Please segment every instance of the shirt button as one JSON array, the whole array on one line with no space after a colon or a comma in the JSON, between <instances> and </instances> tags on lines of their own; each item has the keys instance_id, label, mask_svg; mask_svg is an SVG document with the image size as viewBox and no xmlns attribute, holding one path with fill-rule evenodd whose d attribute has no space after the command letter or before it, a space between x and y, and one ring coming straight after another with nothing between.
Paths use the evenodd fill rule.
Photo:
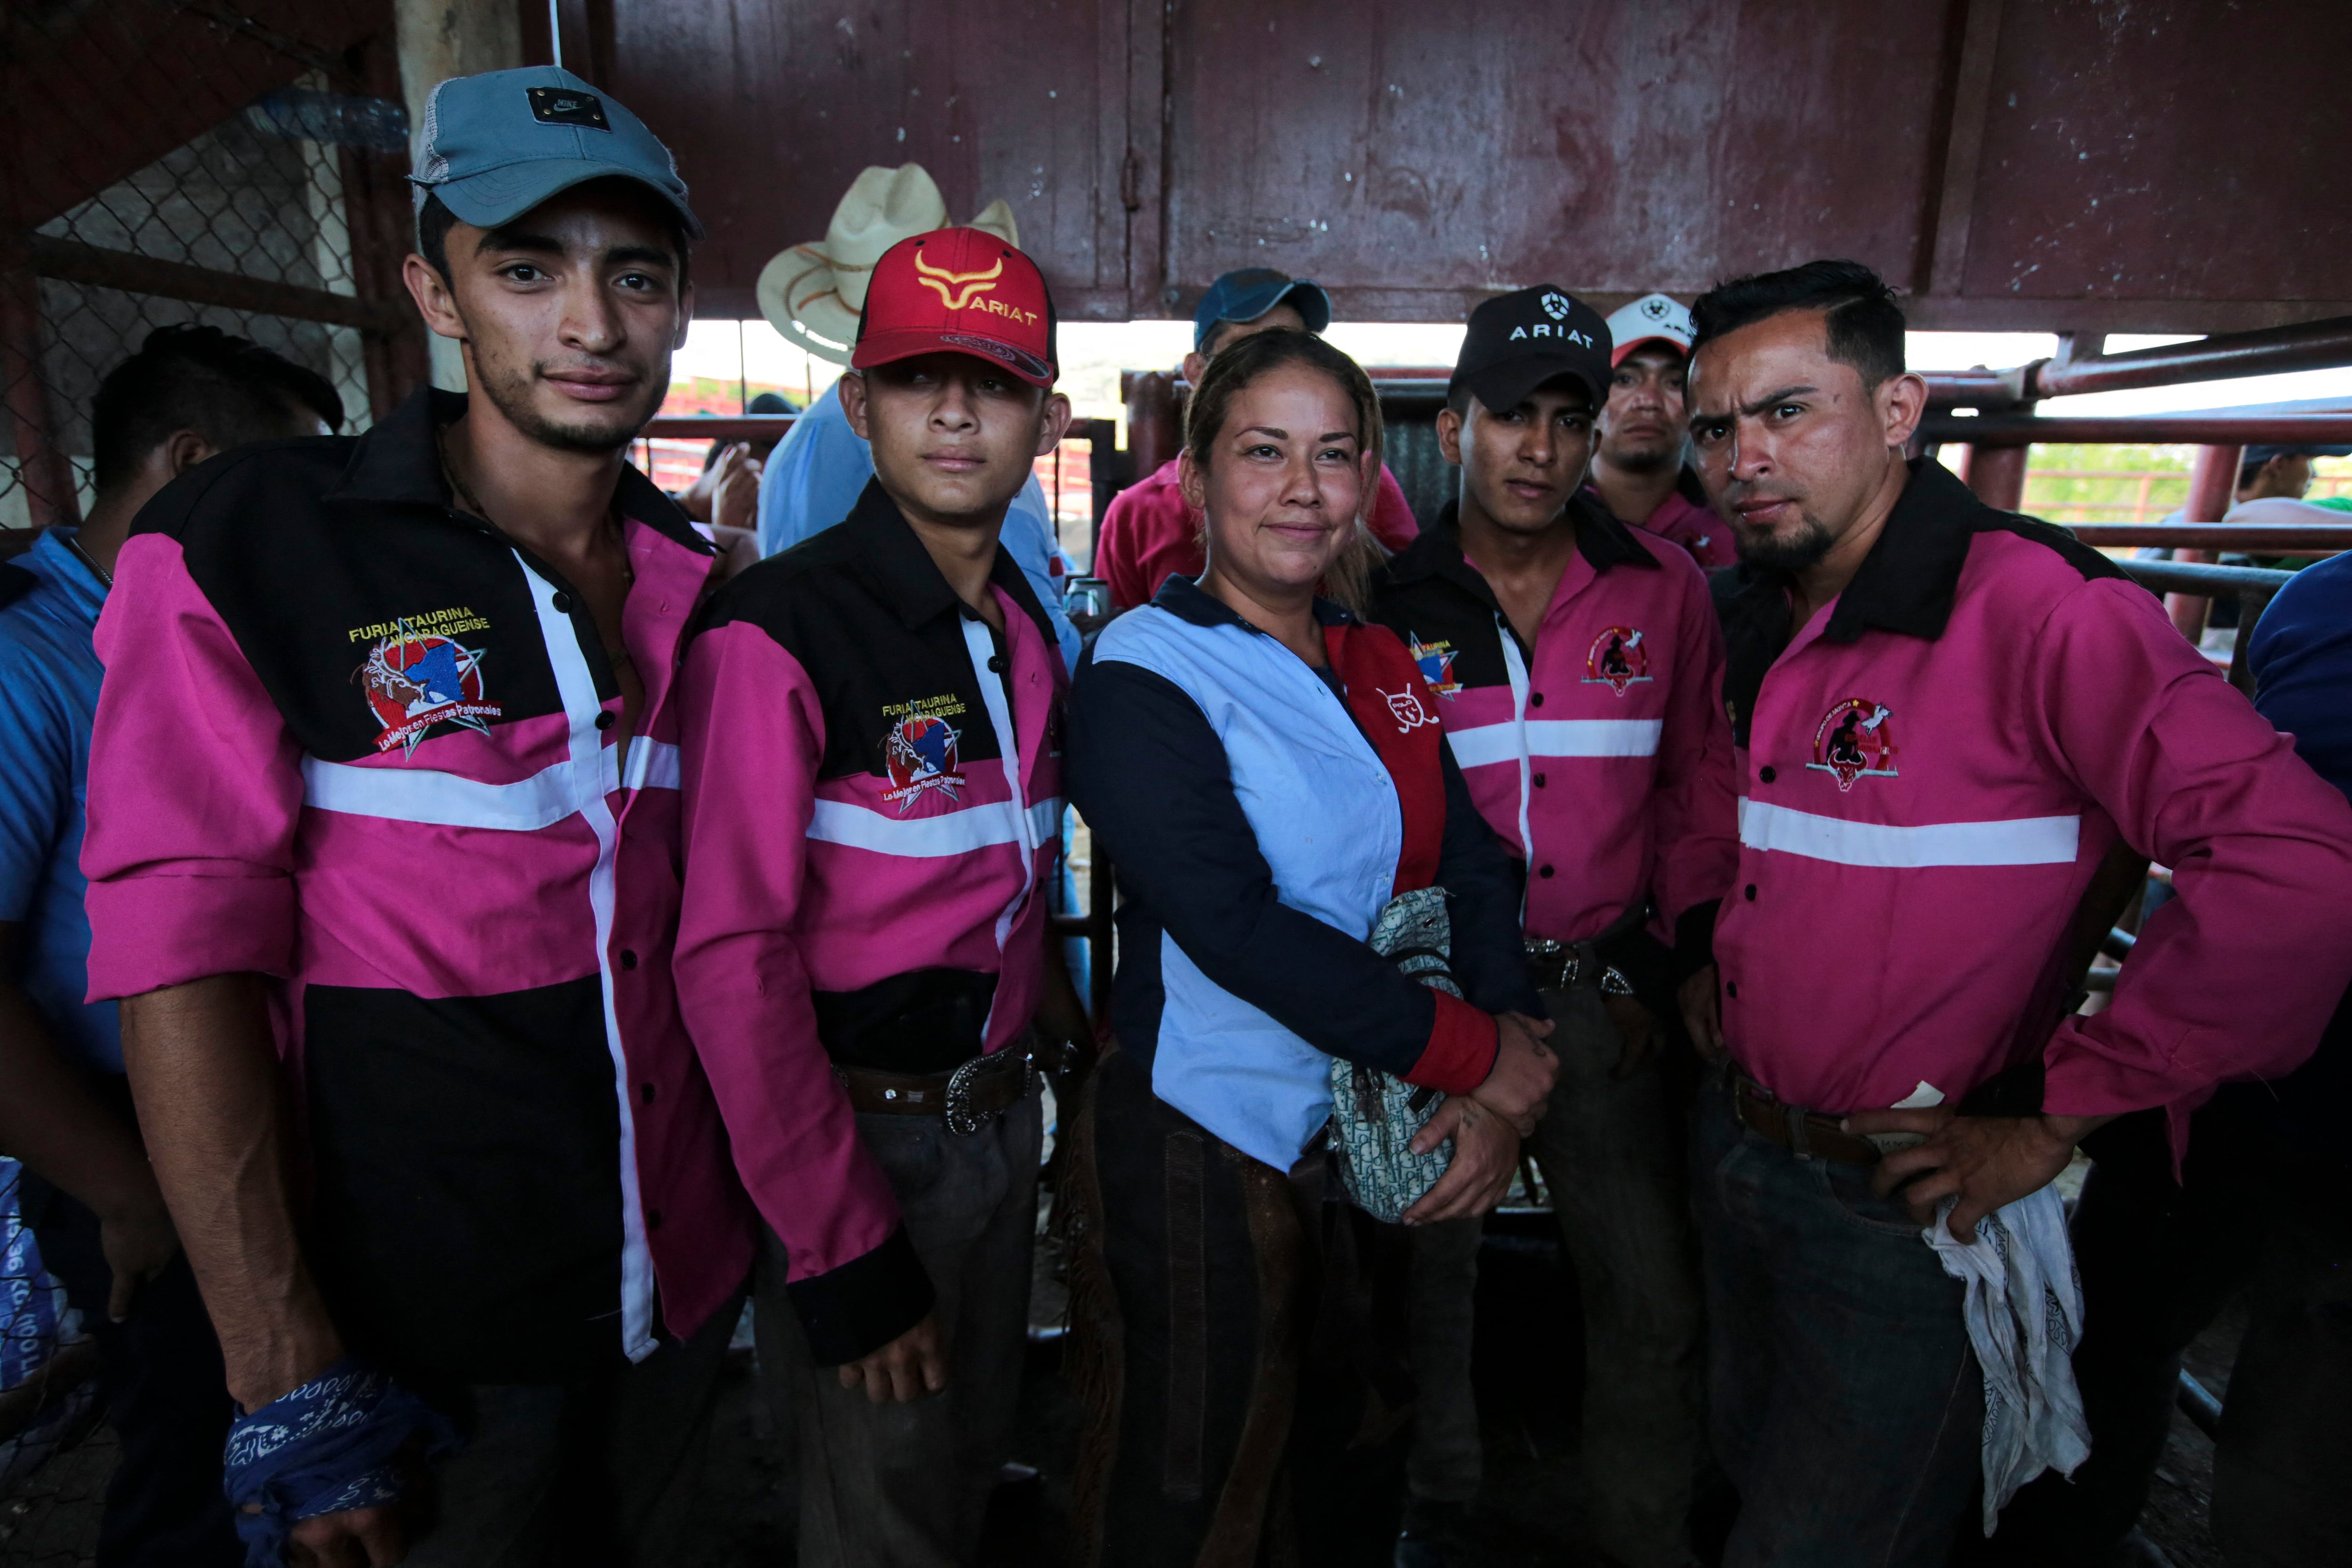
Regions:
<instances>
[{"instance_id":1,"label":"shirt button","mask_svg":"<svg viewBox=\"0 0 2352 1568\"><path fill-rule=\"evenodd\" d=\"M1002 674L1005 670L1006 665L1003 656L1000 655L992 655L988 661L988 667L992 672Z\"/></svg>"},{"instance_id":2,"label":"shirt button","mask_svg":"<svg viewBox=\"0 0 2352 1568\"><path fill-rule=\"evenodd\" d=\"M609 710L600 710L595 721L595 728L600 731L609 730L614 722L614 714Z\"/></svg>"},{"instance_id":3,"label":"shirt button","mask_svg":"<svg viewBox=\"0 0 2352 1568\"><path fill-rule=\"evenodd\" d=\"M1544 787L1546 781L1546 775L1542 773L1535 773L1532 781L1535 787Z\"/></svg>"},{"instance_id":4,"label":"shirt button","mask_svg":"<svg viewBox=\"0 0 2352 1568\"><path fill-rule=\"evenodd\" d=\"M656 1086L650 1082L641 1084L641 1101L646 1105L651 1105L656 1098Z\"/></svg>"},{"instance_id":5,"label":"shirt button","mask_svg":"<svg viewBox=\"0 0 2352 1568\"><path fill-rule=\"evenodd\" d=\"M557 592L552 598L552 607L560 614L568 614L572 607L572 600L568 593Z\"/></svg>"},{"instance_id":6,"label":"shirt button","mask_svg":"<svg viewBox=\"0 0 2352 1568\"><path fill-rule=\"evenodd\" d=\"M1548 864L1539 868L1538 873L1539 878L1548 879L1554 876L1554 867Z\"/></svg>"},{"instance_id":7,"label":"shirt button","mask_svg":"<svg viewBox=\"0 0 2352 1568\"><path fill-rule=\"evenodd\" d=\"M1531 695L1530 700L1531 706L1540 708L1544 702L1544 695L1538 691Z\"/></svg>"},{"instance_id":8,"label":"shirt button","mask_svg":"<svg viewBox=\"0 0 2352 1568\"><path fill-rule=\"evenodd\" d=\"M619 955L621 967L625 970L634 970L637 963L637 959L633 950L623 950ZM1753 896L1752 887L1749 895Z\"/></svg>"},{"instance_id":9,"label":"shirt button","mask_svg":"<svg viewBox=\"0 0 2352 1568\"><path fill-rule=\"evenodd\" d=\"M1776 770L1769 764L1760 769L1758 775L1760 782L1767 784L1774 782L1776 775Z\"/></svg>"},{"instance_id":10,"label":"shirt button","mask_svg":"<svg viewBox=\"0 0 2352 1568\"><path fill-rule=\"evenodd\" d=\"M1748 884L1744 890L1744 897L1748 901L1754 901L1757 897L1758 890L1755 884Z\"/></svg>"}]
</instances>

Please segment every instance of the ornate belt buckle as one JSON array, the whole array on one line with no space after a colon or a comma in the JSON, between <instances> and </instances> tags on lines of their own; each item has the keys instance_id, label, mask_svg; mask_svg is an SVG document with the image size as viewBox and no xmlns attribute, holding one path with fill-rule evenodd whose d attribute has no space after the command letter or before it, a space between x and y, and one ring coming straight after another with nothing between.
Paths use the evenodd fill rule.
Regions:
<instances>
[{"instance_id":1,"label":"ornate belt buckle","mask_svg":"<svg viewBox=\"0 0 2352 1568\"><path fill-rule=\"evenodd\" d=\"M971 1104L973 1090L990 1058L981 1056L971 1058L954 1069L950 1078L946 1090L945 1120L950 1131L959 1135L969 1136L981 1131L984 1117L973 1110Z\"/></svg>"},{"instance_id":2,"label":"ornate belt buckle","mask_svg":"<svg viewBox=\"0 0 2352 1568\"><path fill-rule=\"evenodd\" d=\"M1529 938L1525 941L1526 960L1537 977L1538 989L1570 989L1574 985L1578 961L1574 949L1550 939Z\"/></svg>"}]
</instances>

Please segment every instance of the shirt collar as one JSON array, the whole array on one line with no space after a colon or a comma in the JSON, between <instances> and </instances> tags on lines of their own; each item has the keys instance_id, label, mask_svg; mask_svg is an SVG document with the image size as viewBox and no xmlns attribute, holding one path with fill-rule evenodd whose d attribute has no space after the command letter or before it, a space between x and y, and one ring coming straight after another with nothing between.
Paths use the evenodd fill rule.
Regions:
<instances>
[{"instance_id":1,"label":"shirt collar","mask_svg":"<svg viewBox=\"0 0 2352 1568\"><path fill-rule=\"evenodd\" d=\"M1434 575L1467 588L1486 603L1493 603L1493 595L1482 574L1467 562L1460 542L1458 500L1447 500L1432 529L1426 531L1383 568L1389 581L1401 584ZM1656 558L1635 539L1631 527L1613 517L1591 492L1580 489L1570 503L1574 510L1577 551L1597 575L1622 563L1655 570L1660 565Z\"/></svg>"},{"instance_id":2,"label":"shirt collar","mask_svg":"<svg viewBox=\"0 0 2352 1568\"><path fill-rule=\"evenodd\" d=\"M1258 635L1267 635L1218 599L1201 588L1196 582L1178 575L1166 581L1150 603L1192 625L1206 627L1234 625ZM1354 625L1358 618L1339 604L1318 596L1312 602L1312 612L1317 622L1324 626Z\"/></svg>"},{"instance_id":3,"label":"shirt collar","mask_svg":"<svg viewBox=\"0 0 2352 1568\"><path fill-rule=\"evenodd\" d=\"M107 589L89 566L68 543L79 531L65 525L46 529L17 563L33 573L70 605L78 616L94 627L104 605Z\"/></svg>"},{"instance_id":4,"label":"shirt collar","mask_svg":"<svg viewBox=\"0 0 2352 1568\"><path fill-rule=\"evenodd\" d=\"M875 478L870 479L843 524L864 574L908 629L917 628L945 614L964 612L965 606L901 511ZM1000 542L990 567L990 580L1043 628L1049 643L1057 641L1028 581Z\"/></svg>"},{"instance_id":5,"label":"shirt collar","mask_svg":"<svg viewBox=\"0 0 2352 1568\"><path fill-rule=\"evenodd\" d=\"M1868 629L1888 630L1931 640L1940 637L1948 623L1973 537L1992 511L1955 475L1932 458L1910 459L1906 482L1877 540L1836 603L1821 635L1827 642L1853 643ZM1772 597L1784 605L1790 580L1789 574L1744 563L1738 568L1738 601L1753 605Z\"/></svg>"},{"instance_id":6,"label":"shirt collar","mask_svg":"<svg viewBox=\"0 0 2352 1568\"><path fill-rule=\"evenodd\" d=\"M436 435L438 428L465 416L468 396L427 386L418 390L356 441L340 483L323 498L330 502L355 501L429 506L446 515L455 504L441 459ZM702 554L712 551L675 501L633 465L624 463L616 483L614 506L623 519L637 521Z\"/></svg>"}]
</instances>

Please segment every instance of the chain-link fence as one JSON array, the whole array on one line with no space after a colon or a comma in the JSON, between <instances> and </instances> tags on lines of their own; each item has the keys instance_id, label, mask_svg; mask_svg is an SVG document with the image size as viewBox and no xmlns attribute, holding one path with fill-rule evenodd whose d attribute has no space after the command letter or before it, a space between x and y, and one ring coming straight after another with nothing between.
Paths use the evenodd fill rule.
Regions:
<instances>
[{"instance_id":1,"label":"chain-link fence","mask_svg":"<svg viewBox=\"0 0 2352 1568\"><path fill-rule=\"evenodd\" d=\"M20 545L30 529L77 520L90 503L89 403L102 377L163 324L200 321L248 338L325 375L342 398L348 429L362 428L424 374L417 331L396 281L407 221L405 114L399 102L390 0L0 0L0 523Z\"/></svg>"}]
</instances>

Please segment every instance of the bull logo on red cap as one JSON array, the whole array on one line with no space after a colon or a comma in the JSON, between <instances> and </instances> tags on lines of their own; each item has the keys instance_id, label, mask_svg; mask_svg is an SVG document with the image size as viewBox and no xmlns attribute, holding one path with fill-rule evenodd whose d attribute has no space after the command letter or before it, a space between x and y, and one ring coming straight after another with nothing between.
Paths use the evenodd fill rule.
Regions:
<instances>
[{"instance_id":1,"label":"bull logo on red cap","mask_svg":"<svg viewBox=\"0 0 2352 1568\"><path fill-rule=\"evenodd\" d=\"M1847 698L1832 707L1818 724L1809 769L1832 773L1842 794L1850 791L1858 778L1864 776L1896 777L1895 749L1888 707L1867 699Z\"/></svg>"},{"instance_id":2,"label":"bull logo on red cap","mask_svg":"<svg viewBox=\"0 0 2352 1568\"><path fill-rule=\"evenodd\" d=\"M983 271L960 273L929 265L919 253L912 261L920 282L936 293L948 310L960 310L968 308L976 297L992 291L1003 272L1004 265L1002 255L992 267Z\"/></svg>"}]
</instances>

